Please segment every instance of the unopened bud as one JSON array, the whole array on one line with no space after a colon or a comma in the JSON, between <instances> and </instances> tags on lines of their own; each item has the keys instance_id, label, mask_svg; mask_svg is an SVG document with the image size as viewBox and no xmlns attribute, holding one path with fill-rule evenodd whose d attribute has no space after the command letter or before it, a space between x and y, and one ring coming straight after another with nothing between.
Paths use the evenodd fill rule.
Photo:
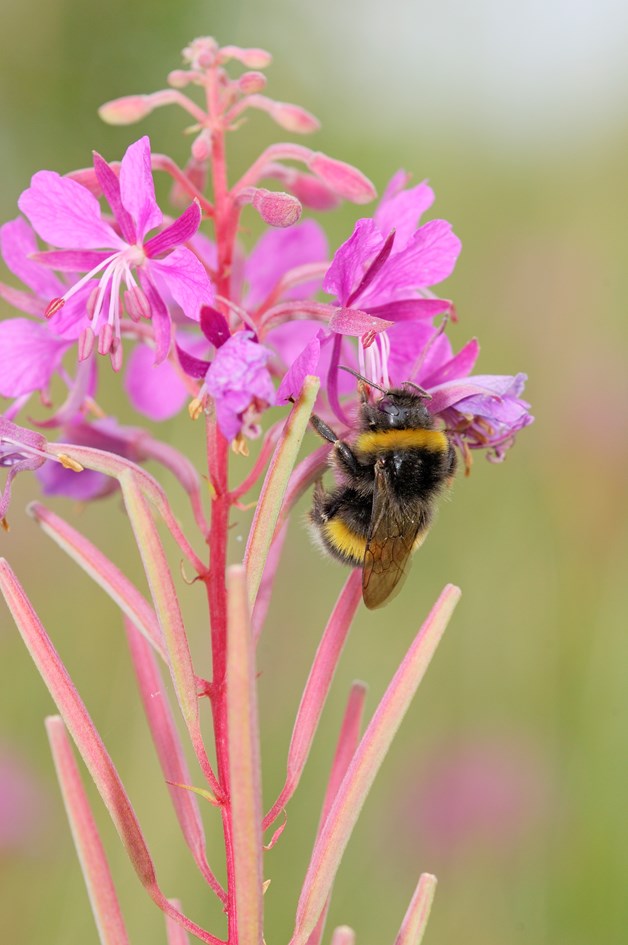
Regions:
<instances>
[{"instance_id":1,"label":"unopened bud","mask_svg":"<svg viewBox=\"0 0 628 945\"><path fill-rule=\"evenodd\" d=\"M210 134L207 129L203 129L192 144L191 151L192 157L196 162L201 163L208 161L211 155L211 147Z\"/></svg>"},{"instance_id":2,"label":"unopened bud","mask_svg":"<svg viewBox=\"0 0 628 945\"><path fill-rule=\"evenodd\" d=\"M124 125L133 123L147 116L153 109L153 104L150 97L145 95L132 95L109 101L102 105L98 110L99 117L108 124L115 125Z\"/></svg>"},{"instance_id":3,"label":"unopened bud","mask_svg":"<svg viewBox=\"0 0 628 945\"><path fill-rule=\"evenodd\" d=\"M253 94L261 92L265 87L267 83L266 77L260 71L249 71L241 75L237 81L238 88L244 95Z\"/></svg>"},{"instance_id":4,"label":"unopened bud","mask_svg":"<svg viewBox=\"0 0 628 945\"><path fill-rule=\"evenodd\" d=\"M290 190L304 206L317 210L329 210L335 208L340 202L340 197L326 185L323 181L312 175L299 172L295 172L289 183Z\"/></svg>"},{"instance_id":5,"label":"unopened bud","mask_svg":"<svg viewBox=\"0 0 628 945\"><path fill-rule=\"evenodd\" d=\"M320 124L317 118L309 112L300 106L288 103L274 102L270 110L270 114L274 121L284 129L294 133L303 134L307 134L312 133L320 129Z\"/></svg>"},{"instance_id":6,"label":"unopened bud","mask_svg":"<svg viewBox=\"0 0 628 945\"><path fill-rule=\"evenodd\" d=\"M298 199L292 195L284 192L272 192L260 187L255 191L252 201L253 206L268 225L275 227L284 228L295 224L300 218L302 211L302 207Z\"/></svg>"},{"instance_id":7,"label":"unopened bud","mask_svg":"<svg viewBox=\"0 0 628 945\"><path fill-rule=\"evenodd\" d=\"M307 163L309 168L335 192L345 199L357 204L362 204L372 201L377 196L376 191L369 179L356 168L344 162L329 157L321 152L313 153Z\"/></svg>"},{"instance_id":8,"label":"unopened bud","mask_svg":"<svg viewBox=\"0 0 628 945\"><path fill-rule=\"evenodd\" d=\"M218 61L222 63L226 62L231 59L235 59L250 69L257 70L266 68L272 63L272 57L270 53L260 48L243 48L231 45L227 46L221 48L218 54Z\"/></svg>"},{"instance_id":9,"label":"unopened bud","mask_svg":"<svg viewBox=\"0 0 628 945\"><path fill-rule=\"evenodd\" d=\"M187 70L173 70L168 74L167 79L168 85L176 89L184 88L195 80L195 76Z\"/></svg>"}]
</instances>

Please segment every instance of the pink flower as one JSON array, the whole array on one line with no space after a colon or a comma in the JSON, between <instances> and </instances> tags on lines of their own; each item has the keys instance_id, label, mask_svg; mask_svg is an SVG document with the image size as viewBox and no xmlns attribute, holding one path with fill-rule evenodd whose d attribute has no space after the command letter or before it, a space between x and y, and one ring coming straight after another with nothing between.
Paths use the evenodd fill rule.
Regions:
<instances>
[{"instance_id":1,"label":"pink flower","mask_svg":"<svg viewBox=\"0 0 628 945\"><path fill-rule=\"evenodd\" d=\"M257 420L260 413L275 401L275 391L267 365L271 351L254 340L252 332L242 331L235 334L219 348L206 374L204 388L214 401L218 423L223 434L229 440L233 440L243 431L249 436L258 434Z\"/></svg>"},{"instance_id":2,"label":"pink flower","mask_svg":"<svg viewBox=\"0 0 628 945\"><path fill-rule=\"evenodd\" d=\"M145 136L129 147L121 162L119 174L98 154L94 155L94 173L113 214L115 227L103 217L98 201L88 189L76 181L49 171L38 172L19 200L19 206L42 239L59 250L40 254L39 259L57 271L74 272L86 271L86 275L49 304L46 315L52 317L87 284L92 289L91 304L74 312L82 327L80 349L82 358L90 354L97 337L99 354L110 354L115 369L121 365L121 290L124 294L126 312L133 320L144 316L152 319L156 363L163 361L171 347L171 319L167 303L172 299L189 319L198 319L200 305L212 301L213 290L205 269L193 253L183 245L196 233L201 220L201 210L195 202L175 221L147 240L147 234L163 224L163 216L155 200L149 139ZM97 288L91 281L98 276Z\"/></svg>"}]
</instances>

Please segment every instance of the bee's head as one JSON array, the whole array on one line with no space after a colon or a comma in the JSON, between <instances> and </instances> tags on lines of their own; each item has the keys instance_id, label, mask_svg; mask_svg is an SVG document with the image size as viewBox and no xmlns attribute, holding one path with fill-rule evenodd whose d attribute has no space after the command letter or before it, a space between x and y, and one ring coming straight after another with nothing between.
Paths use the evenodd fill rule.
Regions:
<instances>
[{"instance_id":1,"label":"bee's head","mask_svg":"<svg viewBox=\"0 0 628 945\"><path fill-rule=\"evenodd\" d=\"M382 396L372 403L364 399L362 406L362 424L367 429L400 429L417 428L432 429L434 425L433 419L425 403L426 398L423 394L403 388L395 388L385 392Z\"/></svg>"}]
</instances>

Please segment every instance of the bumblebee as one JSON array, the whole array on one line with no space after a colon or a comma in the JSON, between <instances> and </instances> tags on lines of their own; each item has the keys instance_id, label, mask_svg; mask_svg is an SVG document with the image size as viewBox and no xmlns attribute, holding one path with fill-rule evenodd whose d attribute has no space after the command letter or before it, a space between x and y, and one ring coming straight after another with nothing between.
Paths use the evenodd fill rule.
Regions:
<instances>
[{"instance_id":1,"label":"bumblebee","mask_svg":"<svg viewBox=\"0 0 628 945\"><path fill-rule=\"evenodd\" d=\"M433 519L436 499L452 482L456 467L456 454L447 434L435 428L435 422L426 405L430 395L409 381L400 388L380 389L382 395L372 403L368 396L369 388L378 386L359 376L360 406L357 436L351 445L338 437L330 427L315 415L311 419L312 426L321 437L333 444L330 462L340 482L332 491L326 491L321 480L316 484L309 519L315 537L324 550L343 563L362 568L362 591L365 604L370 610L382 606L399 590L407 572L412 554L423 543Z\"/></svg>"}]
</instances>

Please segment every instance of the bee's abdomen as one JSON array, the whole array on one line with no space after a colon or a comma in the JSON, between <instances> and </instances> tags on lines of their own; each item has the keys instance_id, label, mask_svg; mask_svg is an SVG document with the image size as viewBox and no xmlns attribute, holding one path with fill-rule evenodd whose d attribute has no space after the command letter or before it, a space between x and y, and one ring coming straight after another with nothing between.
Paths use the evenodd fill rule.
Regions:
<instances>
[{"instance_id":1,"label":"bee's abdomen","mask_svg":"<svg viewBox=\"0 0 628 945\"><path fill-rule=\"evenodd\" d=\"M366 538L369 529L372 507L372 497L364 498L355 490L348 488L336 490L327 494L321 490L315 491L313 508L310 514L310 520L316 531L317 536L324 550L342 562L357 567L362 567L366 548Z\"/></svg>"}]
</instances>

